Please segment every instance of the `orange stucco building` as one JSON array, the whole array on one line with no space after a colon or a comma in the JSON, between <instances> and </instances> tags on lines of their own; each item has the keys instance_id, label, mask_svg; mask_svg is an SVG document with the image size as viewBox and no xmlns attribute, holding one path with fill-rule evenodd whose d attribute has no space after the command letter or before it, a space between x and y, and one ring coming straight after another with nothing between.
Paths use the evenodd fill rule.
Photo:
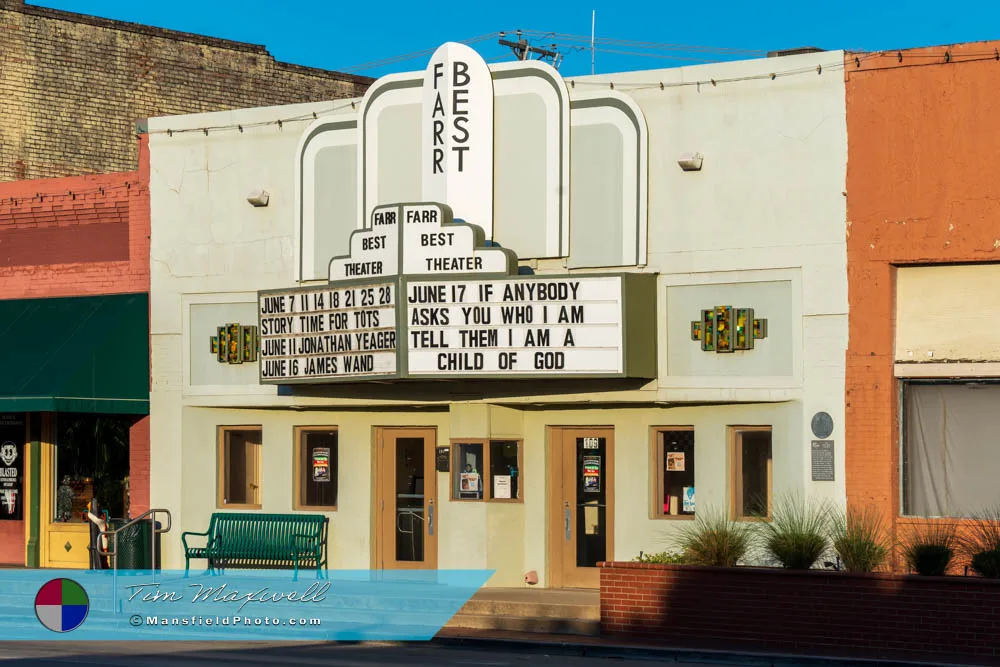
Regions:
<instances>
[{"instance_id":1,"label":"orange stucco building","mask_svg":"<svg viewBox=\"0 0 1000 667\"><path fill-rule=\"evenodd\" d=\"M911 526L938 518L965 516L1000 504L1000 383L1000 263L1000 97L996 88L1000 73L1000 41L845 56L848 140L847 201L847 239L850 320L846 372L846 479L849 504L874 504L883 510L897 539Z\"/></svg>"}]
</instances>

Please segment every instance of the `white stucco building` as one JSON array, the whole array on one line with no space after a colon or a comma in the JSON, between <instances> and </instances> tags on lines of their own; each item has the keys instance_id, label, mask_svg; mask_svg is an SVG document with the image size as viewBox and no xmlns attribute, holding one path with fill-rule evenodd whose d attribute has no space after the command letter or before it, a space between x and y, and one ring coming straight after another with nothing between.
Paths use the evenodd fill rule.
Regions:
<instances>
[{"instance_id":1,"label":"white stucco building","mask_svg":"<svg viewBox=\"0 0 1000 667\"><path fill-rule=\"evenodd\" d=\"M487 66L456 45L448 45L422 71L379 79L363 99L151 119L151 506L171 509L176 530L204 530L213 511L324 512L330 517L329 563L336 568L427 567L496 569L490 586L514 586L535 570L544 586L595 586L597 562L663 550L681 523L713 506L743 516L766 510L772 498L786 492L843 502L844 377L847 319L845 216L846 129L842 52L832 52L563 80L554 69L532 62ZM282 345L308 337L296 320L279 332L280 309L308 286L328 299L324 306L302 302L332 325L332 298L375 299L383 324L356 326L383 335L366 350L315 349L298 357ZM548 305L569 308L570 319L556 327L486 324L477 328L434 320L432 310L462 313L461 296L445 294L450 305L406 303L438 284L479 294L478 312L502 316L502 302L483 297L510 284L563 286ZM249 345L245 363L220 362L210 339L230 323ZM411 234L411 211L450 212L466 223L449 227L436 218ZM702 315L717 309L746 328L716 337ZM164 542L164 565L183 566L183 550L176 536ZM539 314L547 303L526 292L509 304ZM467 357L445 359L435 347L444 340ZM247 196L264 190L267 206L252 206ZM436 201L450 208L403 205ZM508 365L516 347L522 366Z\"/></svg>"}]
</instances>

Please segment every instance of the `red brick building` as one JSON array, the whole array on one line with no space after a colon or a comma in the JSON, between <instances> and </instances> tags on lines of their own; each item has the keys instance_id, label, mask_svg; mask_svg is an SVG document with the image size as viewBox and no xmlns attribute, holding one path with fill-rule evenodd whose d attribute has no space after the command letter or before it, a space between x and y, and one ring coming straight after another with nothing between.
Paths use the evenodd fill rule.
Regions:
<instances>
[{"instance_id":1,"label":"red brick building","mask_svg":"<svg viewBox=\"0 0 1000 667\"><path fill-rule=\"evenodd\" d=\"M140 167L137 172L0 183L0 316L3 320L5 378L0 380L0 409L4 441L17 444L19 483L13 504L15 518L0 519L0 563L35 566L86 567L88 559L89 526L81 518L81 509L94 494L113 516L139 515L149 507L148 338L149 235L148 155L144 138L139 141ZM25 438L19 443L14 437L19 427Z\"/></svg>"},{"instance_id":2,"label":"red brick building","mask_svg":"<svg viewBox=\"0 0 1000 667\"><path fill-rule=\"evenodd\" d=\"M997 481L1000 475L1000 326L1000 185L995 176L1000 164L1000 101L995 92L999 41L847 56L846 104L848 132L847 211L850 338L846 369L846 464L848 501L856 505L873 504L882 509L896 538L930 521L963 517L1000 504Z\"/></svg>"}]
</instances>

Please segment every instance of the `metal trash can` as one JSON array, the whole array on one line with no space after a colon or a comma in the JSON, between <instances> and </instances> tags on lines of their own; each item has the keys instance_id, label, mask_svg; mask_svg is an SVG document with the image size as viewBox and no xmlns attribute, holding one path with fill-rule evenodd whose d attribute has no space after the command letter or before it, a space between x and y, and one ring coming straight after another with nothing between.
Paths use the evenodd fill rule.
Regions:
<instances>
[{"instance_id":1,"label":"metal trash can","mask_svg":"<svg viewBox=\"0 0 1000 667\"><path fill-rule=\"evenodd\" d=\"M117 570L151 570L153 565L152 558L155 549L157 568L161 568L162 564L160 552L160 533L153 535L154 525L152 520L142 520L123 529L127 521L120 519L110 521L112 529L117 530ZM155 529L161 529L161 522L155 522ZM115 549L114 544L109 544L109 549Z\"/></svg>"}]
</instances>

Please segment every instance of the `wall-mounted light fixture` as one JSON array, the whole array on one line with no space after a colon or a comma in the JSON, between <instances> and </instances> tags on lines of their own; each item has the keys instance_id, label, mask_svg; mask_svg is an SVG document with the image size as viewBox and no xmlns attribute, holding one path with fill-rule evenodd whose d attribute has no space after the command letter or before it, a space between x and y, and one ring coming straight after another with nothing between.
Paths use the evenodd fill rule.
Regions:
<instances>
[{"instance_id":1,"label":"wall-mounted light fixture","mask_svg":"<svg viewBox=\"0 0 1000 667\"><path fill-rule=\"evenodd\" d=\"M247 197L247 201L254 207L264 207L268 205L269 201L269 193L265 190L258 190L253 192Z\"/></svg>"},{"instance_id":2,"label":"wall-mounted light fixture","mask_svg":"<svg viewBox=\"0 0 1000 667\"><path fill-rule=\"evenodd\" d=\"M701 350L722 353L728 353L740 350L754 350L754 341L767 338L767 320L754 318L754 308L734 308L730 306L718 306L712 309L703 310L701 320L691 322L691 337L693 341L701 341Z\"/></svg>"},{"instance_id":3,"label":"wall-mounted light fixture","mask_svg":"<svg viewBox=\"0 0 1000 667\"><path fill-rule=\"evenodd\" d=\"M704 157L701 153L683 153L678 160L678 165L685 171L701 171Z\"/></svg>"},{"instance_id":4,"label":"wall-mounted light fixture","mask_svg":"<svg viewBox=\"0 0 1000 667\"><path fill-rule=\"evenodd\" d=\"M253 325L244 326L237 323L229 323L222 327L217 327L217 334L210 338L211 353L216 355L219 363L239 364L256 362L260 343L258 331L258 327Z\"/></svg>"}]
</instances>

